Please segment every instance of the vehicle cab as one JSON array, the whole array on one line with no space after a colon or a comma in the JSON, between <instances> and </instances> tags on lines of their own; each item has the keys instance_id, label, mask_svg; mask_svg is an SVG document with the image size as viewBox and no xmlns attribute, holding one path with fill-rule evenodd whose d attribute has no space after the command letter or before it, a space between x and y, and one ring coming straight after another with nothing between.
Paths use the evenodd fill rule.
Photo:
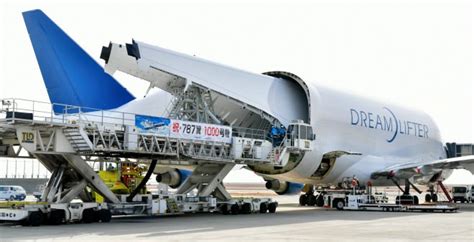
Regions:
<instances>
[{"instance_id":1,"label":"vehicle cab","mask_svg":"<svg viewBox=\"0 0 474 242\"><path fill-rule=\"evenodd\" d=\"M296 120L289 124L287 132L286 142L286 146L291 149L301 150L304 151L308 151L312 150L311 142L315 139L315 135L313 132L312 126L306 123L301 120Z\"/></svg>"},{"instance_id":2,"label":"vehicle cab","mask_svg":"<svg viewBox=\"0 0 474 242\"><path fill-rule=\"evenodd\" d=\"M464 186L453 186L452 189L452 193L454 202L460 201L462 203L467 202L467 203L472 201L472 187L474 187L470 185L466 185Z\"/></svg>"}]
</instances>

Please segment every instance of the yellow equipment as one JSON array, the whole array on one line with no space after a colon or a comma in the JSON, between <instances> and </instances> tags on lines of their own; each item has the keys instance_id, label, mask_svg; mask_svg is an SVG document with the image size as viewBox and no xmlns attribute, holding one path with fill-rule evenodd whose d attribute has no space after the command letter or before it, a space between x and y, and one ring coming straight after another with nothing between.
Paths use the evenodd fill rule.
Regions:
<instances>
[{"instance_id":1,"label":"yellow equipment","mask_svg":"<svg viewBox=\"0 0 474 242\"><path fill-rule=\"evenodd\" d=\"M99 176L114 194L130 194L143 179L142 173L146 170L146 167L141 167L135 162L124 162L120 163L115 163L117 164L114 168L110 163L106 170L102 170L98 172ZM95 198L96 202L104 202L103 196L95 192L93 194ZM143 194L147 194L146 187L145 187L138 193Z\"/></svg>"}]
</instances>

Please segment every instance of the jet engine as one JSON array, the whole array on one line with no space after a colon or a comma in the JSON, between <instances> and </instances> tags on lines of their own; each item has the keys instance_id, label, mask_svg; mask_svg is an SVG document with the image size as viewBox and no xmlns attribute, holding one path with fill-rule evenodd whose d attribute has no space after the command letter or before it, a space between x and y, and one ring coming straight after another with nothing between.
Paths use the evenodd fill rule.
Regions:
<instances>
[{"instance_id":1,"label":"jet engine","mask_svg":"<svg viewBox=\"0 0 474 242\"><path fill-rule=\"evenodd\" d=\"M290 195L297 194L301 191L304 186L304 184L302 184L290 182L275 180L267 180L267 181L265 185L267 189L270 189L274 191L279 195Z\"/></svg>"},{"instance_id":2,"label":"jet engine","mask_svg":"<svg viewBox=\"0 0 474 242\"><path fill-rule=\"evenodd\" d=\"M156 181L159 183L163 183L168 185L172 188L177 188L191 175L192 171L180 169L174 169L161 173L156 174Z\"/></svg>"}]
</instances>

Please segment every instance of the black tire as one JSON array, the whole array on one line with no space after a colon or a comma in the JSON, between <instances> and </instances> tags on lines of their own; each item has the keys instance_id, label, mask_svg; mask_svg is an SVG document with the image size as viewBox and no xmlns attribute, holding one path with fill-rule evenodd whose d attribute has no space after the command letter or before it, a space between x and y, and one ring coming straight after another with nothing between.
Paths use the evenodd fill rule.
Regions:
<instances>
[{"instance_id":1,"label":"black tire","mask_svg":"<svg viewBox=\"0 0 474 242\"><path fill-rule=\"evenodd\" d=\"M419 200L417 196L409 195L404 195L400 196L397 196L396 199L396 204L409 205L417 205L419 204Z\"/></svg>"},{"instance_id":2,"label":"black tire","mask_svg":"<svg viewBox=\"0 0 474 242\"><path fill-rule=\"evenodd\" d=\"M425 202L430 203L432 199L431 194L426 194L425 197Z\"/></svg>"},{"instance_id":3,"label":"black tire","mask_svg":"<svg viewBox=\"0 0 474 242\"><path fill-rule=\"evenodd\" d=\"M302 194L301 196L300 194L299 201L300 206L304 206L308 205L308 196L306 194Z\"/></svg>"},{"instance_id":4,"label":"black tire","mask_svg":"<svg viewBox=\"0 0 474 242\"><path fill-rule=\"evenodd\" d=\"M278 205L276 202L273 202L269 204L268 207L268 212L271 213L275 213Z\"/></svg>"},{"instance_id":5,"label":"black tire","mask_svg":"<svg viewBox=\"0 0 474 242\"><path fill-rule=\"evenodd\" d=\"M99 219L102 223L106 223L110 222L112 218L112 214L111 214L110 210L106 209L102 209L100 210L99 211Z\"/></svg>"},{"instance_id":6,"label":"black tire","mask_svg":"<svg viewBox=\"0 0 474 242\"><path fill-rule=\"evenodd\" d=\"M87 209L83 210L82 215L82 222L85 223L91 223L95 221L95 215L94 210L90 208L91 209Z\"/></svg>"},{"instance_id":7,"label":"black tire","mask_svg":"<svg viewBox=\"0 0 474 242\"><path fill-rule=\"evenodd\" d=\"M92 222L100 222L100 210L94 210L94 221Z\"/></svg>"},{"instance_id":8,"label":"black tire","mask_svg":"<svg viewBox=\"0 0 474 242\"><path fill-rule=\"evenodd\" d=\"M324 196L320 194L320 196L319 194L316 198L316 206L320 207L324 206Z\"/></svg>"},{"instance_id":9,"label":"black tire","mask_svg":"<svg viewBox=\"0 0 474 242\"><path fill-rule=\"evenodd\" d=\"M65 214L63 210L52 210L50 213L49 218L48 220L49 224L53 225L57 225L62 224L65 218Z\"/></svg>"},{"instance_id":10,"label":"black tire","mask_svg":"<svg viewBox=\"0 0 474 242\"><path fill-rule=\"evenodd\" d=\"M438 202L438 195L437 194L433 194L431 200L432 198L432 202Z\"/></svg>"},{"instance_id":11,"label":"black tire","mask_svg":"<svg viewBox=\"0 0 474 242\"><path fill-rule=\"evenodd\" d=\"M9 199L9 201L14 201L15 200L15 196L11 195Z\"/></svg>"},{"instance_id":12,"label":"black tire","mask_svg":"<svg viewBox=\"0 0 474 242\"><path fill-rule=\"evenodd\" d=\"M236 215L239 214L239 209L240 211L238 204L233 204L231 207L231 213L232 215Z\"/></svg>"},{"instance_id":13,"label":"black tire","mask_svg":"<svg viewBox=\"0 0 474 242\"><path fill-rule=\"evenodd\" d=\"M268 206L266 202L264 202L260 204L259 212L262 213L266 213L268 209Z\"/></svg>"},{"instance_id":14,"label":"black tire","mask_svg":"<svg viewBox=\"0 0 474 242\"><path fill-rule=\"evenodd\" d=\"M221 205L220 211L221 211L223 215L228 215L229 213L229 212L228 208L226 204L225 203L222 207Z\"/></svg>"},{"instance_id":15,"label":"black tire","mask_svg":"<svg viewBox=\"0 0 474 242\"><path fill-rule=\"evenodd\" d=\"M317 200L316 196L315 196L311 194L312 195L308 195L308 206L315 206L317 202Z\"/></svg>"},{"instance_id":16,"label":"black tire","mask_svg":"<svg viewBox=\"0 0 474 242\"><path fill-rule=\"evenodd\" d=\"M413 201L414 205L419 205L419 199L415 194L413 197Z\"/></svg>"},{"instance_id":17,"label":"black tire","mask_svg":"<svg viewBox=\"0 0 474 242\"><path fill-rule=\"evenodd\" d=\"M28 225L35 226L40 226L43 222L43 213L39 211L33 211L35 212L31 212L28 217L27 220Z\"/></svg>"},{"instance_id":18,"label":"black tire","mask_svg":"<svg viewBox=\"0 0 474 242\"><path fill-rule=\"evenodd\" d=\"M241 207L241 213L244 214L250 214L251 212L251 204L249 203L244 203Z\"/></svg>"},{"instance_id":19,"label":"black tire","mask_svg":"<svg viewBox=\"0 0 474 242\"><path fill-rule=\"evenodd\" d=\"M334 207L338 210L343 210L345 205L345 203L343 199L336 199L334 202L333 207Z\"/></svg>"}]
</instances>

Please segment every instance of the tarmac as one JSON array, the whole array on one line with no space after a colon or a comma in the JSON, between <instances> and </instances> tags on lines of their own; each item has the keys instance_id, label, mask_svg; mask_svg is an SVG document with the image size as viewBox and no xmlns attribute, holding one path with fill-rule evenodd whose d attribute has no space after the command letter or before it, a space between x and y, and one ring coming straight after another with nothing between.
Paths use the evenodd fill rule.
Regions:
<instances>
[{"instance_id":1,"label":"tarmac","mask_svg":"<svg viewBox=\"0 0 474 242\"><path fill-rule=\"evenodd\" d=\"M379 212L349 211L338 211L332 209L301 207L297 204L298 196L279 196L274 198L281 203L275 214L228 215L214 214L192 214L176 216L154 217L114 217L110 223L80 224L72 224L56 226L44 225L37 227L26 227L8 223L0 225L0 241L141 241L314 241L318 240L331 241L463 241L474 241L474 204L458 204L460 208L458 212L452 213Z\"/></svg>"}]
</instances>

